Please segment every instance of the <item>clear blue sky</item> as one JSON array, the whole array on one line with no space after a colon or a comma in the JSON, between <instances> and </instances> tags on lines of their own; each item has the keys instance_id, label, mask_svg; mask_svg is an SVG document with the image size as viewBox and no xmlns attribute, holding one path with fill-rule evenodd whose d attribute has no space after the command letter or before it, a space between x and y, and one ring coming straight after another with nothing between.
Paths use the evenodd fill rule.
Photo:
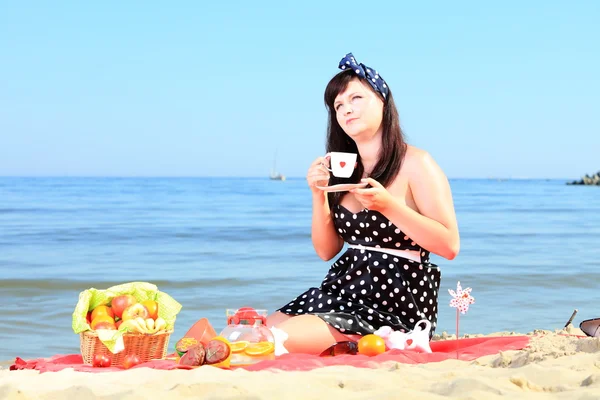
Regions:
<instances>
[{"instance_id":1,"label":"clear blue sky","mask_svg":"<svg viewBox=\"0 0 600 400\"><path fill-rule=\"evenodd\" d=\"M279 170L289 176L304 176L311 161L323 153L326 122L323 91L345 53L353 52L358 61L378 69L392 89L409 142L430 152L450 177L523 177L574 178L600 169L600 1L422 2L311 1L119 2L37 2L0 0L0 175L19 176L268 176L277 148Z\"/></svg>"}]
</instances>

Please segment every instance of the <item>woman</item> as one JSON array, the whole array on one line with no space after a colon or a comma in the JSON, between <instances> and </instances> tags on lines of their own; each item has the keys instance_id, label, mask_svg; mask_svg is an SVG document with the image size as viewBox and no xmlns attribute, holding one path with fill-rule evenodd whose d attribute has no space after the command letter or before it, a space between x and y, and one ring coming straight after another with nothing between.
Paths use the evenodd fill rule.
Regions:
<instances>
[{"instance_id":1,"label":"woman","mask_svg":"<svg viewBox=\"0 0 600 400\"><path fill-rule=\"evenodd\" d=\"M327 151L358 153L358 161L351 179L339 179L329 175L329 157L318 157L307 172L307 181L313 196L312 240L316 253L325 261L331 260L348 243L349 247L333 264L319 287L309 289L271 315L267 323L286 332L288 337L284 344L287 351L318 354L337 342L357 339L386 325L396 330L409 331L423 318L432 323L432 336L437 320L437 302L440 283L439 267L429 262L430 251L451 261L458 254L460 240L450 187L445 174L427 152L406 144L400 127L398 113L389 87L377 71L357 62L350 52L339 64L341 71L329 82L325 91L325 102L329 113ZM325 193L318 186L361 181L368 183L368 187L352 189L348 192Z\"/></svg>"}]
</instances>

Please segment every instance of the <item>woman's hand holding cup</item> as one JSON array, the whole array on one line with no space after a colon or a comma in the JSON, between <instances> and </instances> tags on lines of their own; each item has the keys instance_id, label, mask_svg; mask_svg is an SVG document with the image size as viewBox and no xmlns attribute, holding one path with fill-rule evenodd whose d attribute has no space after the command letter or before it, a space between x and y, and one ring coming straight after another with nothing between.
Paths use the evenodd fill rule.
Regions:
<instances>
[{"instance_id":1,"label":"woman's hand holding cup","mask_svg":"<svg viewBox=\"0 0 600 400\"><path fill-rule=\"evenodd\" d=\"M319 157L313 162L309 168L307 175L307 180L309 187L313 193L319 192L324 193L316 186L325 186L329 185L330 173L328 169L329 165L329 157L325 156L323 157Z\"/></svg>"}]
</instances>

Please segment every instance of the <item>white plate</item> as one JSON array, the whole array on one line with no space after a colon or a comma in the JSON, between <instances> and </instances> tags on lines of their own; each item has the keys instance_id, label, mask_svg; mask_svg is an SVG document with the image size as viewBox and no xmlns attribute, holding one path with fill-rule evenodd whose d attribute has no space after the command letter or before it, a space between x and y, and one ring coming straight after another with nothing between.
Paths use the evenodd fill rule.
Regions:
<instances>
[{"instance_id":1,"label":"white plate","mask_svg":"<svg viewBox=\"0 0 600 400\"><path fill-rule=\"evenodd\" d=\"M348 191L352 189L359 188L363 188L369 185L366 181L362 183L352 184L340 184L329 186L316 186L317 188L326 192L337 192Z\"/></svg>"}]
</instances>

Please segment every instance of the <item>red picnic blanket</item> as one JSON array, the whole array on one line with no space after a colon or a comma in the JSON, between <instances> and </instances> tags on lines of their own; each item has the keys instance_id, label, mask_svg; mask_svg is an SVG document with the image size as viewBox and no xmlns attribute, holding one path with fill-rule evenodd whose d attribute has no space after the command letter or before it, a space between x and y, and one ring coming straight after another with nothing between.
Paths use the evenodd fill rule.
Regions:
<instances>
[{"instance_id":1,"label":"red picnic blanket","mask_svg":"<svg viewBox=\"0 0 600 400\"><path fill-rule=\"evenodd\" d=\"M252 371L271 369L294 371L304 371L328 366L341 365L348 365L356 367L371 368L382 362L391 361L408 364L415 364L442 361L448 359L458 359L468 361L487 355L495 354L501 351L524 349L531 339L527 336L505 336L503 337L487 337L440 341L430 342L432 353L421 353L413 351L390 350L376 356L370 357L362 355L343 355L332 357L324 357L302 354L286 354L278 357L274 360L266 360L250 366L236 367ZM34 369L43 372L57 371L68 368L72 368L77 371L90 372L100 372L123 371L120 367L97 368L83 364L82 356L78 354L71 355L59 355L45 359L24 360L17 357L14 364L10 366L10 370ZM189 367L181 366L172 360L156 360L137 365L133 368L149 368L169 370L174 369L189 369Z\"/></svg>"}]
</instances>

